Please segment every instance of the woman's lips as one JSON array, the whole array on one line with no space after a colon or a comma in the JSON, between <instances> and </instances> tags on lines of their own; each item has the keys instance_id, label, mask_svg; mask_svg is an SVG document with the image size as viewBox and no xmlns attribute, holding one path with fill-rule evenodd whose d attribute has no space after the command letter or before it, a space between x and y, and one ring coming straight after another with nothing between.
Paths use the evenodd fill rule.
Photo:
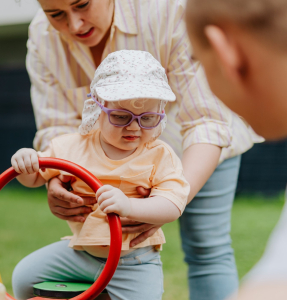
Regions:
<instances>
[{"instance_id":1,"label":"woman's lips","mask_svg":"<svg viewBox=\"0 0 287 300\"><path fill-rule=\"evenodd\" d=\"M93 34L94 30L94 28L93 26L90 30L83 34L76 34L77 37L81 38L85 38L89 37Z\"/></svg>"},{"instance_id":2,"label":"woman's lips","mask_svg":"<svg viewBox=\"0 0 287 300\"><path fill-rule=\"evenodd\" d=\"M123 138L129 141L134 141L140 137L138 136L123 136Z\"/></svg>"}]
</instances>

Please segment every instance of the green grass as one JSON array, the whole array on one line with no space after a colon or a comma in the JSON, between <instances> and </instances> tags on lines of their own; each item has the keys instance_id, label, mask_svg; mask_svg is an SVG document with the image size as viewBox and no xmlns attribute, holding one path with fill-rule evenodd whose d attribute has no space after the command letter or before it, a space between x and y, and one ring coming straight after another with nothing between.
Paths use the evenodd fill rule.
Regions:
<instances>
[{"instance_id":1,"label":"green grass","mask_svg":"<svg viewBox=\"0 0 287 300\"><path fill-rule=\"evenodd\" d=\"M67 224L53 216L50 212L46 200L46 193L45 189L37 189L35 190L9 186L0 191L0 272L7 289L11 294L11 277L14 266L25 256L35 250L43 246L58 240L60 237L70 234ZM241 197L236 200L234 205L232 217L232 236L234 249L240 277L242 277L258 260L262 254L269 235L278 220L283 203L283 194L274 199L265 199L262 197ZM187 269L183 261L183 255L180 248L180 243L178 221L164 226L164 231L166 236L167 242L162 253L162 259L164 267L165 289L164 300L178 299L188 299L187 282Z\"/></svg>"}]
</instances>

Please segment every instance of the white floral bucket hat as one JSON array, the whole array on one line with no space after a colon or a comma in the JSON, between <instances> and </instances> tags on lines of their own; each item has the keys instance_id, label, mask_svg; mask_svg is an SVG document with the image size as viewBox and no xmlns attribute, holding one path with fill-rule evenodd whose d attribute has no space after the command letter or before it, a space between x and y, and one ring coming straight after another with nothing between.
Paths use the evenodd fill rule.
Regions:
<instances>
[{"instance_id":1,"label":"white floral bucket hat","mask_svg":"<svg viewBox=\"0 0 287 300\"><path fill-rule=\"evenodd\" d=\"M110 54L106 57L97 69L90 87L91 91L90 96L98 101L103 105L105 101L117 101L137 99L150 99L161 100L160 110L163 110L167 102L175 101L176 97L169 86L165 70L157 60L149 53L144 51L128 50L121 50ZM92 98L85 101L82 117L82 123L79 128L80 134L85 135L89 133L93 128L101 113L101 109ZM160 131L155 138L159 136L165 127L166 121L166 116L160 124Z\"/></svg>"}]
</instances>

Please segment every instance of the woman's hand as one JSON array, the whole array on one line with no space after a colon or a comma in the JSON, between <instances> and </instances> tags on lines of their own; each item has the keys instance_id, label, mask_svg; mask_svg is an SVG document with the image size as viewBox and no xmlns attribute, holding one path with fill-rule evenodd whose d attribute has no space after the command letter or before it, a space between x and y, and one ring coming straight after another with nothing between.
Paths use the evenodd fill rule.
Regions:
<instances>
[{"instance_id":1,"label":"woman's hand","mask_svg":"<svg viewBox=\"0 0 287 300\"><path fill-rule=\"evenodd\" d=\"M12 156L11 161L12 166L17 173L22 174L33 174L38 172L39 170L39 165L38 156L37 152L33 149L25 148L23 148L19 150Z\"/></svg>"},{"instance_id":2,"label":"woman's hand","mask_svg":"<svg viewBox=\"0 0 287 300\"><path fill-rule=\"evenodd\" d=\"M139 235L130 242L130 247L133 247L139 244L144 241L148 238L150 237L163 225L142 223L128 219L129 218L121 218L122 230L123 233L140 233Z\"/></svg>"},{"instance_id":3,"label":"woman's hand","mask_svg":"<svg viewBox=\"0 0 287 300\"><path fill-rule=\"evenodd\" d=\"M119 189L109 185L105 185L98 189L96 193L96 198L100 208L104 213L115 213L122 217L127 217L131 214L132 208L131 200Z\"/></svg>"},{"instance_id":4,"label":"woman's hand","mask_svg":"<svg viewBox=\"0 0 287 300\"><path fill-rule=\"evenodd\" d=\"M50 180L48 187L48 204L52 213L57 217L63 220L66 220L78 222L85 222L85 215L90 213L93 210L85 205L92 205L96 203L96 198L86 197L82 198L68 191L67 190L72 177L68 176L61 176L60 178L56 177ZM137 237L130 242L130 247L133 247L144 241L149 237L153 235L161 226L152 224L148 224L135 221L131 220L127 218L121 218L122 230L123 233L141 233ZM150 189L145 189L141 187L136 187L139 194L145 197L148 197L150 193Z\"/></svg>"},{"instance_id":5,"label":"woman's hand","mask_svg":"<svg viewBox=\"0 0 287 300\"><path fill-rule=\"evenodd\" d=\"M96 203L96 198L92 197L86 197L82 198L66 190L69 188L70 184L69 184L73 177L69 176L60 176L59 178L57 177L51 179L48 185L48 204L51 211L55 216L63 220L78 222L84 222L86 218L85 215L93 211L91 208L85 205L92 205Z\"/></svg>"}]
</instances>

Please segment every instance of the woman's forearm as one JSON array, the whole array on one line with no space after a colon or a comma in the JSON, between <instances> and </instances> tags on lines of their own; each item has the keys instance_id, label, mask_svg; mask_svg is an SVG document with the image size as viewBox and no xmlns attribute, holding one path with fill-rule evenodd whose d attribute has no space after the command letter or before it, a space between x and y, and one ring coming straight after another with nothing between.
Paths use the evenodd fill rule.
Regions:
<instances>
[{"instance_id":1,"label":"woman's forearm","mask_svg":"<svg viewBox=\"0 0 287 300\"><path fill-rule=\"evenodd\" d=\"M171 222L179 218L180 214L180 211L176 205L169 200L163 197L157 196L147 198L130 198L132 208L131 212L128 218L139 222L154 224L163 224Z\"/></svg>"},{"instance_id":2,"label":"woman's forearm","mask_svg":"<svg viewBox=\"0 0 287 300\"><path fill-rule=\"evenodd\" d=\"M184 172L185 177L190 185L190 192L187 203L191 201L204 185L217 167L221 153L222 148L215 145L209 144L194 144L184 151L182 161Z\"/></svg>"}]
</instances>

